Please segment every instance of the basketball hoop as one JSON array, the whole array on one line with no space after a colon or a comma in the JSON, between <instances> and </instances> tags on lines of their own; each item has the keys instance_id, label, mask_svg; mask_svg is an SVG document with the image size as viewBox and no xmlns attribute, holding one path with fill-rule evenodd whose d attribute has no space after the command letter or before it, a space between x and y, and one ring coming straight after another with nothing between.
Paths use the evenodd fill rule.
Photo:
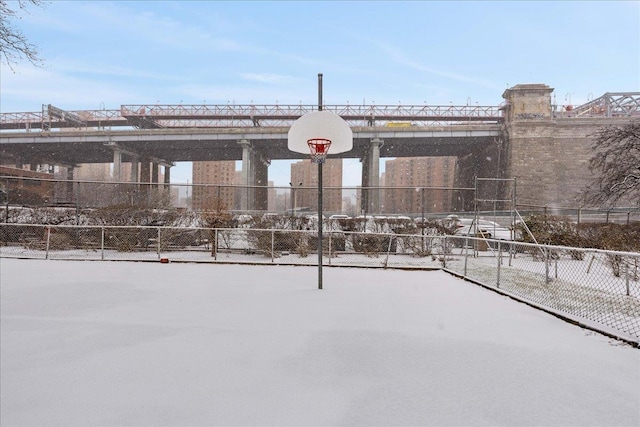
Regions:
<instances>
[{"instance_id":1,"label":"basketball hoop","mask_svg":"<svg viewBox=\"0 0 640 427\"><path fill-rule=\"evenodd\" d=\"M310 155L312 163L325 163L327 153L331 144L331 140L323 138L312 138L307 141L310 151Z\"/></svg>"}]
</instances>

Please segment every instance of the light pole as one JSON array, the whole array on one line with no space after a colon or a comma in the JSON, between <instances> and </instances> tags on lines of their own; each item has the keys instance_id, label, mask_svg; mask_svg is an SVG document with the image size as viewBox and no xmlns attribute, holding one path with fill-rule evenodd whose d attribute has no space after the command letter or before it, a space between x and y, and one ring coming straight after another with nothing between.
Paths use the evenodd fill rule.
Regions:
<instances>
[{"instance_id":1,"label":"light pole","mask_svg":"<svg viewBox=\"0 0 640 427\"><path fill-rule=\"evenodd\" d=\"M318 289L323 289L323 274L322 270L323 256L323 220L322 222L323 213L323 162L319 162L317 165L318 177L318 199L317 203L318 219L318 237L317 241L318 263ZM318 111L322 111L323 107L323 77L322 73L318 73Z\"/></svg>"}]
</instances>

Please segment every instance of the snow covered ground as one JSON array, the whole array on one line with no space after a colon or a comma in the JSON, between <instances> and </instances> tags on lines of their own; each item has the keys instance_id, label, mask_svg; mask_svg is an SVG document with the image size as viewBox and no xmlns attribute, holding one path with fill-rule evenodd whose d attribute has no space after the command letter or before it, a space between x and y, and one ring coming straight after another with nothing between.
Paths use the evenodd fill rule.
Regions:
<instances>
[{"instance_id":1,"label":"snow covered ground","mask_svg":"<svg viewBox=\"0 0 640 427\"><path fill-rule=\"evenodd\" d=\"M373 425L538 426L640 426L640 350L564 322L552 316L439 271L399 271L346 268L324 268L324 290L317 290L317 267L251 266L244 265L26 260L0 258L0 425L5 426L235 426L258 425L295 426Z\"/></svg>"}]
</instances>

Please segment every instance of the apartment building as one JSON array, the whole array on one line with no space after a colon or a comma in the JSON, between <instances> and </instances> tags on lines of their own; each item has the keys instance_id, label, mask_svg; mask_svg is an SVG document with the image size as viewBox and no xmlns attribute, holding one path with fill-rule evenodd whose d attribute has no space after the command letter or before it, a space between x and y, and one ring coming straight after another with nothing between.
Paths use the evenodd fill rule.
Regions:
<instances>
[{"instance_id":1,"label":"apartment building","mask_svg":"<svg viewBox=\"0 0 640 427\"><path fill-rule=\"evenodd\" d=\"M305 159L291 164L291 185L296 189L292 191L293 199L291 203L296 209L305 208L316 213L318 206L318 195L317 191L318 181L318 165L314 163L309 159ZM323 211L328 212L336 212L338 213L342 211L342 159L327 159L324 164L323 169Z\"/></svg>"},{"instance_id":2,"label":"apartment building","mask_svg":"<svg viewBox=\"0 0 640 427\"><path fill-rule=\"evenodd\" d=\"M193 184L192 191L192 208L197 211L216 210L230 210L234 209L235 188L233 186L236 182L236 176L235 161L202 161L200 162L193 162L192 171Z\"/></svg>"},{"instance_id":3,"label":"apartment building","mask_svg":"<svg viewBox=\"0 0 640 427\"><path fill-rule=\"evenodd\" d=\"M415 157L411 158L398 158L385 161L385 185L386 189L382 194L382 200L383 212L397 214L412 214L422 212L444 212L451 209L452 188L454 184L454 178L456 162L456 157ZM388 187L399 187L393 189Z\"/></svg>"}]
</instances>

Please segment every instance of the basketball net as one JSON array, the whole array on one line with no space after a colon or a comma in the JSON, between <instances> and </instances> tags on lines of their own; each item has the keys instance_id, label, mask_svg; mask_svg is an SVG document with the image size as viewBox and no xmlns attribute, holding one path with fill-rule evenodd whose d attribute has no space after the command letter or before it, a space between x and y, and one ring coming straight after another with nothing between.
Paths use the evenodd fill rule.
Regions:
<instances>
[{"instance_id":1,"label":"basketball net","mask_svg":"<svg viewBox=\"0 0 640 427\"><path fill-rule=\"evenodd\" d=\"M312 163L325 163L327 153L331 144L331 140L320 138L308 139L307 143L310 149L311 154L310 155Z\"/></svg>"}]
</instances>

